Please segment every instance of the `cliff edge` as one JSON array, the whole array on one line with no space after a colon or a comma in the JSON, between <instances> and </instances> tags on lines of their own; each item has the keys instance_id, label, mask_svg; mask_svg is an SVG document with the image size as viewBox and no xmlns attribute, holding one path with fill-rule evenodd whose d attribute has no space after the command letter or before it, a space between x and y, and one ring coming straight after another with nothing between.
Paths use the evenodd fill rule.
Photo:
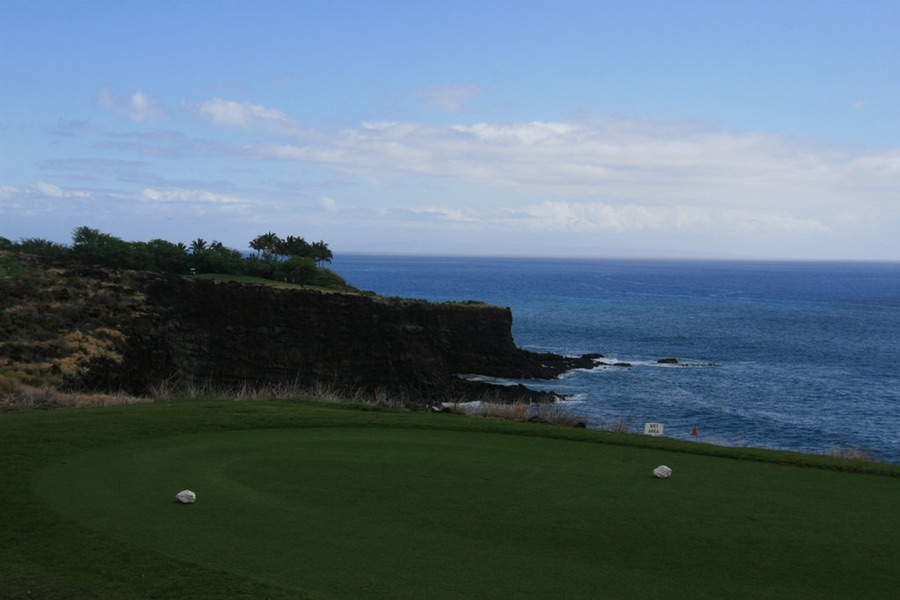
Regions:
<instances>
[{"instance_id":1,"label":"cliff edge","mask_svg":"<svg viewBox=\"0 0 900 600\"><path fill-rule=\"evenodd\" d=\"M426 402L468 396L485 391L484 385L460 380L459 373L522 379L551 379L572 368L593 366L595 356L569 357L529 352L516 347L511 335L512 315L510 309L480 304L435 303L296 288L291 289L146 272L123 271L65 264L48 265L24 255L7 255L25 268L26 276L1 277L0 374L15 374L38 381L49 379L58 385L93 390L123 390L142 395L159 381L209 380L221 385L290 382L369 390L384 389ZM548 395L518 387L490 388L499 396L546 400Z\"/></svg>"}]
</instances>

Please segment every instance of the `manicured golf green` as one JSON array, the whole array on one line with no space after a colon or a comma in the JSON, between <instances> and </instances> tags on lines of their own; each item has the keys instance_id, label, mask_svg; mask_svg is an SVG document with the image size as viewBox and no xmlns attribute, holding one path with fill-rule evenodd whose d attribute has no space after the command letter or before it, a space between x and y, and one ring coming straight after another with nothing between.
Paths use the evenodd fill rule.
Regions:
<instances>
[{"instance_id":1,"label":"manicured golf green","mask_svg":"<svg viewBox=\"0 0 900 600\"><path fill-rule=\"evenodd\" d=\"M636 598L640 597L745 598L887 597L900 585L896 564L900 530L900 479L889 465L878 475L774 464L761 459L786 461L785 453L751 453L754 460L734 460L742 451L598 432L480 420L455 416L359 410L300 402L227 403L194 401L186 403L0 417L1 449L24 456L20 468L7 463L2 468L23 482L32 506L12 506L41 538L16 540L17 560L0 563L0 585L7 570L15 590L42 583L50 597L65 597L69 590L98 589L101 597L195 597L426 598ZM72 553L48 581L40 582L41 560L49 567L65 552ZM187 487L198 494L196 505L176 504L175 493ZM655 480L650 473L660 463L674 468L672 479ZM839 469L843 463L823 458L814 464ZM8 433L21 441L17 449L7 448ZM170 587L158 581L174 572Z\"/></svg>"}]
</instances>

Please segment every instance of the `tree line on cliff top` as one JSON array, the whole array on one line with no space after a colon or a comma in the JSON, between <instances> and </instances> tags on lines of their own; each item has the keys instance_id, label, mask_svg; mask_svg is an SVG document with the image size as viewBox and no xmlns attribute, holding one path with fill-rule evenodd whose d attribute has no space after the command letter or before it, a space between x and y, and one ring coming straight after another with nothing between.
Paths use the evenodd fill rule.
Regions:
<instances>
[{"instance_id":1,"label":"tree line on cliff top","mask_svg":"<svg viewBox=\"0 0 900 600\"><path fill-rule=\"evenodd\" d=\"M330 287L345 285L338 275L322 267L323 263L330 263L334 256L325 241L308 242L301 237L289 236L282 238L270 231L250 241L249 246L255 253L246 255L215 240L209 242L199 237L188 245L156 238L146 242L127 241L94 228L82 226L73 229L71 246L39 238L25 238L14 242L0 236L0 250L14 250L59 259L108 267L185 274L211 273L260 277Z\"/></svg>"}]
</instances>

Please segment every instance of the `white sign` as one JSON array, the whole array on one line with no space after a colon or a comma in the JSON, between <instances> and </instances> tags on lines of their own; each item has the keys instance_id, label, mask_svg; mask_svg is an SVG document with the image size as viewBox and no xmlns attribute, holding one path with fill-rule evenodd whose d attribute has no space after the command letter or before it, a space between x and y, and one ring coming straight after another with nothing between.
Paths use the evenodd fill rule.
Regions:
<instances>
[{"instance_id":1,"label":"white sign","mask_svg":"<svg viewBox=\"0 0 900 600\"><path fill-rule=\"evenodd\" d=\"M644 424L644 435L659 436L663 435L664 431L664 424L660 423L648 423L650 422Z\"/></svg>"}]
</instances>

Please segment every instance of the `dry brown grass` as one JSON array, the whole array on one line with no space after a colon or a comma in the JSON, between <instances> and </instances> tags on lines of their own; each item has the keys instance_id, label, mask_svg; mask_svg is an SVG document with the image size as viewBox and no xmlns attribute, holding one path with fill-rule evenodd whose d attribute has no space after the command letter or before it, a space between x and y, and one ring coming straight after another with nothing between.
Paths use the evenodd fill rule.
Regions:
<instances>
[{"instance_id":1,"label":"dry brown grass","mask_svg":"<svg viewBox=\"0 0 900 600\"><path fill-rule=\"evenodd\" d=\"M536 404L532 413L530 420L538 422L569 426L585 426L586 420L583 416L572 413L563 405L552 403L554 404Z\"/></svg>"},{"instance_id":2,"label":"dry brown grass","mask_svg":"<svg viewBox=\"0 0 900 600\"><path fill-rule=\"evenodd\" d=\"M569 412L565 406L555 403L503 402L487 397L478 402L463 401L446 404L450 412L484 418L507 420L511 421L541 423L569 426L585 426L586 419L580 415Z\"/></svg>"},{"instance_id":3,"label":"dry brown grass","mask_svg":"<svg viewBox=\"0 0 900 600\"><path fill-rule=\"evenodd\" d=\"M146 296L133 285L128 274L110 273L105 281L82 276L77 269L50 267L37 260L32 264L21 266L19 276L0 278L0 374L16 379L19 383L37 388L48 386L63 389L77 386L80 380L102 372L107 365L121 363L127 343L122 327L146 312Z\"/></svg>"},{"instance_id":4,"label":"dry brown grass","mask_svg":"<svg viewBox=\"0 0 900 600\"><path fill-rule=\"evenodd\" d=\"M351 390L320 382L309 386L296 382L287 382L256 384L247 382L236 385L224 386L211 381L190 380L182 382L167 380L159 382L152 387L146 396L138 396L122 393L88 393L63 391L50 384L30 385L15 377L0 375L0 411L15 412L69 408L109 406L154 402L168 402L192 398L204 398L231 401L246 401L284 399L313 399L323 402L341 404L359 404L397 409L424 408L411 402L407 396L383 392L370 393L365 390Z\"/></svg>"},{"instance_id":5,"label":"dry brown grass","mask_svg":"<svg viewBox=\"0 0 900 600\"><path fill-rule=\"evenodd\" d=\"M306 395L304 391L296 383L279 383L253 384L249 382L243 382L236 385L225 386L209 380L192 380L179 381L168 379L156 383L150 390L149 395L154 401L165 402L186 398L213 398L232 401L244 401L283 398L289 398Z\"/></svg>"},{"instance_id":6,"label":"dry brown grass","mask_svg":"<svg viewBox=\"0 0 900 600\"><path fill-rule=\"evenodd\" d=\"M529 404L524 402L506 403L501 403L486 401L481 401L475 405L468 414L479 417L517 421L522 421L526 419L530 408Z\"/></svg>"},{"instance_id":7,"label":"dry brown grass","mask_svg":"<svg viewBox=\"0 0 900 600\"><path fill-rule=\"evenodd\" d=\"M0 377L0 412L24 412L68 408L103 407L151 402L151 399L123 393L95 393L65 392L48 385L34 386L17 383L5 378Z\"/></svg>"},{"instance_id":8,"label":"dry brown grass","mask_svg":"<svg viewBox=\"0 0 900 600\"><path fill-rule=\"evenodd\" d=\"M829 455L836 458L842 458L852 460L870 462L877 462L877 457L870 452L855 447L845 448L832 447L830 450Z\"/></svg>"},{"instance_id":9,"label":"dry brown grass","mask_svg":"<svg viewBox=\"0 0 900 600\"><path fill-rule=\"evenodd\" d=\"M191 380L182 382L170 380L166 380L156 384L151 388L149 396L155 401L167 402L184 398L212 398L229 401L244 401L306 398L328 403L343 404L360 404L399 409L410 408L411 402L405 395L393 394L383 390L369 392L363 389L351 389L322 382L308 384L298 381L263 383L244 382L236 385L226 386L207 380Z\"/></svg>"},{"instance_id":10,"label":"dry brown grass","mask_svg":"<svg viewBox=\"0 0 900 600\"><path fill-rule=\"evenodd\" d=\"M615 433L629 433L633 432L631 417L620 417L611 421L600 421L596 428L598 429Z\"/></svg>"}]
</instances>

